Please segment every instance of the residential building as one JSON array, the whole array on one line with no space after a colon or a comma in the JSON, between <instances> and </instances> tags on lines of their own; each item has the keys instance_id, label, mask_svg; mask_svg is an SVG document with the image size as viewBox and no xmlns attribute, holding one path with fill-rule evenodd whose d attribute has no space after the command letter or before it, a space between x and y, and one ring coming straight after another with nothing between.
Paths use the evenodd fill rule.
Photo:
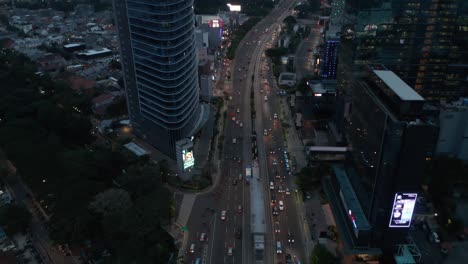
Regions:
<instances>
[{"instance_id":1,"label":"residential building","mask_svg":"<svg viewBox=\"0 0 468 264\"><path fill-rule=\"evenodd\" d=\"M352 111L345 130L350 152L349 158L345 166L335 168L333 176L326 184L327 193L331 198L332 207L347 254L359 254L366 255L370 258L385 254L393 254L394 246L403 242L410 226L412 209L403 217L401 213L393 214L397 210L393 207L395 200L408 202L407 207L414 207L416 196L420 191L423 170L426 160L432 157L438 130L436 126L424 118L423 111L425 100L394 73L380 66L376 67L369 66L365 73L353 82Z\"/></svg>"},{"instance_id":2,"label":"residential building","mask_svg":"<svg viewBox=\"0 0 468 264\"><path fill-rule=\"evenodd\" d=\"M176 142L184 138L192 136L202 123L199 99L197 67L197 60L195 50L193 0L144 0L140 1L126 0L113 1L120 42L121 60L123 64L124 76L130 118L134 133L152 145L170 158L176 159Z\"/></svg>"}]
</instances>

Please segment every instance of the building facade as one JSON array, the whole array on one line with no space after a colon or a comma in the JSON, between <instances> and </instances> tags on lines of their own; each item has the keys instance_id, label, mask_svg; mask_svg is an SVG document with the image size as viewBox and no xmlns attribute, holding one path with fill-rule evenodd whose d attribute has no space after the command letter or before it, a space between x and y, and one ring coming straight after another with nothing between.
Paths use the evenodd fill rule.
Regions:
<instances>
[{"instance_id":1,"label":"building facade","mask_svg":"<svg viewBox=\"0 0 468 264\"><path fill-rule=\"evenodd\" d=\"M356 61L366 63L381 63L394 72L427 100L434 101L444 101L458 98L464 90L461 84L462 79L452 73L450 65L463 63L460 50L464 48L456 40L460 28L457 25L457 0L390 0L383 4L381 8L362 10L358 16L357 26L358 36L358 43Z\"/></svg>"},{"instance_id":2,"label":"building facade","mask_svg":"<svg viewBox=\"0 0 468 264\"><path fill-rule=\"evenodd\" d=\"M143 139L171 158L176 159L175 143L179 140L194 134L200 122L200 112L196 55L195 50L193 0L117 0L113 2L118 29L129 113L129 117L135 134Z\"/></svg>"},{"instance_id":3,"label":"building facade","mask_svg":"<svg viewBox=\"0 0 468 264\"><path fill-rule=\"evenodd\" d=\"M347 164L344 169L335 171L331 184L333 190L331 195L337 197L334 209L334 214L338 215L346 208L346 212L341 214L342 223L340 233L348 234L344 241L348 251L358 254L379 254L380 249L384 254L393 252L395 245L404 241L408 228L395 228L389 227L394 199L397 193L419 193L423 170L426 159L432 157L438 132L437 127L423 119L423 107L425 100L391 71L384 69L376 69L371 67L362 78L357 79L353 84L352 109L350 120L346 126L346 136L351 153Z\"/></svg>"}]
</instances>

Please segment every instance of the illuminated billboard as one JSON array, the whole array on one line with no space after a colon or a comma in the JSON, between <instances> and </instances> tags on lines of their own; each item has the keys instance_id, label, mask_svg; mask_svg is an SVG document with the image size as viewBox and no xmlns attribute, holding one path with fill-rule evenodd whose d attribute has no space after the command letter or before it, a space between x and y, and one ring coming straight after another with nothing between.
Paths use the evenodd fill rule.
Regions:
<instances>
[{"instance_id":1,"label":"illuminated billboard","mask_svg":"<svg viewBox=\"0 0 468 264\"><path fill-rule=\"evenodd\" d=\"M212 28L222 28L223 23L221 19L212 19L214 20L210 20L209 23L209 27Z\"/></svg>"},{"instance_id":2,"label":"illuminated billboard","mask_svg":"<svg viewBox=\"0 0 468 264\"><path fill-rule=\"evenodd\" d=\"M230 11L233 12L240 12L241 10L241 6L239 5L233 5L229 3L226 5L228 6Z\"/></svg>"},{"instance_id":3,"label":"illuminated billboard","mask_svg":"<svg viewBox=\"0 0 468 264\"><path fill-rule=\"evenodd\" d=\"M389 224L389 227L400 228L406 228L410 226L413 213L417 198L417 193L396 193L393 204L392 211Z\"/></svg>"},{"instance_id":4,"label":"illuminated billboard","mask_svg":"<svg viewBox=\"0 0 468 264\"><path fill-rule=\"evenodd\" d=\"M189 147L191 148L184 149L183 148L182 153L183 169L186 170L191 168L195 165L194 164L195 161L193 151L193 147Z\"/></svg>"}]
</instances>

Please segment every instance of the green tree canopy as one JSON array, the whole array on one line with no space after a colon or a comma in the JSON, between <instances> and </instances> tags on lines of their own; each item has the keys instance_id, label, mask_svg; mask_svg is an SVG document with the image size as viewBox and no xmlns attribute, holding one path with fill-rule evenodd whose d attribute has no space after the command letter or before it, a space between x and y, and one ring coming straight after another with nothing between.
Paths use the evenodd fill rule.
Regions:
<instances>
[{"instance_id":1,"label":"green tree canopy","mask_svg":"<svg viewBox=\"0 0 468 264\"><path fill-rule=\"evenodd\" d=\"M340 262L338 258L336 257L323 246L319 244L317 244L314 248L310 258L310 263L313 264L339 264Z\"/></svg>"}]
</instances>

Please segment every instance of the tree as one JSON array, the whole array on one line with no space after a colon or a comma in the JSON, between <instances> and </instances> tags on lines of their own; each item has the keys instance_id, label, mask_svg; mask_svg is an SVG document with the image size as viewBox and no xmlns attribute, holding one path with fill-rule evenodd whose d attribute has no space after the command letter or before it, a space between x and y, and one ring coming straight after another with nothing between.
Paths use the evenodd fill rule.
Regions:
<instances>
[{"instance_id":1,"label":"tree","mask_svg":"<svg viewBox=\"0 0 468 264\"><path fill-rule=\"evenodd\" d=\"M27 227L28 227L31 220L31 214L26 207L20 205L12 204L0 208L0 225L5 228L8 235L13 235L18 232L22 232L26 231Z\"/></svg>"},{"instance_id":2,"label":"tree","mask_svg":"<svg viewBox=\"0 0 468 264\"><path fill-rule=\"evenodd\" d=\"M130 196L128 192L122 189L118 189L112 188L98 194L90 204L89 207L93 212L99 213L105 216L106 215L115 214L127 210L132 207L132 201Z\"/></svg>"},{"instance_id":3,"label":"tree","mask_svg":"<svg viewBox=\"0 0 468 264\"><path fill-rule=\"evenodd\" d=\"M322 178L330 173L331 169L330 165L326 164L320 164L319 166L315 167L304 167L299 173L297 178L296 176L296 184L304 191L311 190L320 186Z\"/></svg>"},{"instance_id":4,"label":"tree","mask_svg":"<svg viewBox=\"0 0 468 264\"><path fill-rule=\"evenodd\" d=\"M317 244L314 248L310 258L310 263L313 264L336 264L340 263L339 259L336 257L323 246L319 244Z\"/></svg>"},{"instance_id":5,"label":"tree","mask_svg":"<svg viewBox=\"0 0 468 264\"><path fill-rule=\"evenodd\" d=\"M297 22L296 18L292 16L290 16L286 17L283 21L283 23L285 23L287 27L288 31L292 31L293 30L293 26L298 23Z\"/></svg>"}]
</instances>

